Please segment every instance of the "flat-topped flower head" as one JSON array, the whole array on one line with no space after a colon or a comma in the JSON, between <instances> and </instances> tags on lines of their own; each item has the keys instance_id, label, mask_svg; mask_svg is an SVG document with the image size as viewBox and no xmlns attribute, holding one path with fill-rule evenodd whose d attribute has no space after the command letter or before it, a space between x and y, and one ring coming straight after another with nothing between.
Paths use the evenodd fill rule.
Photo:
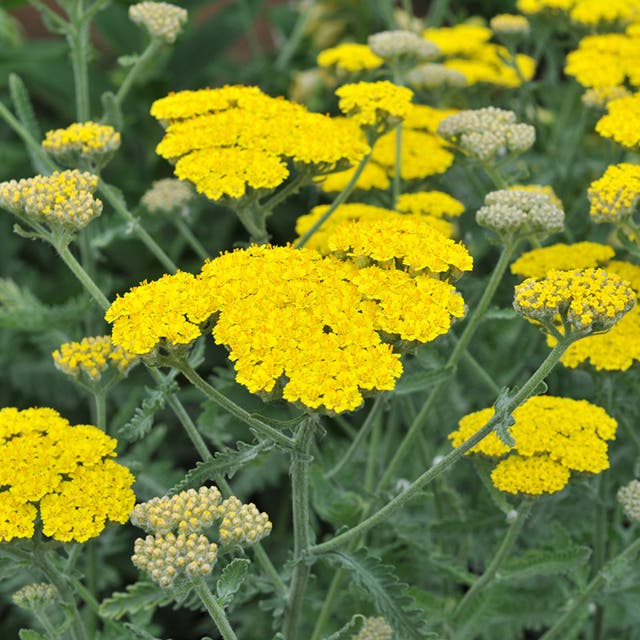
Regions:
<instances>
[{"instance_id":1,"label":"flat-topped flower head","mask_svg":"<svg viewBox=\"0 0 640 640\"><path fill-rule=\"evenodd\" d=\"M372 70L378 68L384 64L384 59L375 54L368 45L353 43L343 43L333 47L325 49L318 54L317 61L318 66L326 68L335 67L340 71L354 73Z\"/></svg>"},{"instance_id":2,"label":"flat-topped flower head","mask_svg":"<svg viewBox=\"0 0 640 640\"><path fill-rule=\"evenodd\" d=\"M17 181L13 180L0 183L0 206L28 222L31 221L46 225L50 230L63 229L72 232L78 231L102 213L102 201L93 197L98 184L98 177L90 173L73 170L59 172L55 172L48 176L37 176Z\"/></svg>"},{"instance_id":3,"label":"flat-topped flower head","mask_svg":"<svg viewBox=\"0 0 640 640\"><path fill-rule=\"evenodd\" d=\"M587 107L604 111L610 102L631 95L630 91L625 87L621 85L607 87L593 87L586 90L581 97L582 103Z\"/></svg>"},{"instance_id":4,"label":"flat-topped flower head","mask_svg":"<svg viewBox=\"0 0 640 640\"><path fill-rule=\"evenodd\" d=\"M622 506L625 514L628 519L634 522L640 522L640 481L634 479L626 485L620 488L617 493L617 500Z\"/></svg>"},{"instance_id":5,"label":"flat-topped flower head","mask_svg":"<svg viewBox=\"0 0 640 640\"><path fill-rule=\"evenodd\" d=\"M608 330L626 313L635 305L636 294L625 281L616 276L598 268L589 268L584 270L564 271L551 270L543 279L529 278L515 288L514 308L517 312L529 319L548 325L559 316L566 330L590 333Z\"/></svg>"},{"instance_id":6,"label":"flat-topped flower head","mask_svg":"<svg viewBox=\"0 0 640 640\"><path fill-rule=\"evenodd\" d=\"M364 621L363 625L357 635L353 636L352 640L393 640L394 633L392 628L383 617L367 617Z\"/></svg>"},{"instance_id":7,"label":"flat-topped flower head","mask_svg":"<svg viewBox=\"0 0 640 640\"><path fill-rule=\"evenodd\" d=\"M195 194L189 183L181 180L170 178L166 178L153 182L151 188L146 192L141 199L141 203L146 209L150 213L168 214L177 212L182 214L193 200Z\"/></svg>"},{"instance_id":8,"label":"flat-topped flower head","mask_svg":"<svg viewBox=\"0 0 640 640\"><path fill-rule=\"evenodd\" d=\"M418 214L440 218L452 218L460 216L465 210L464 204L450 195L444 192L434 190L432 191L423 191L401 194L396 203L396 209L403 213L414 214Z\"/></svg>"},{"instance_id":9,"label":"flat-topped flower head","mask_svg":"<svg viewBox=\"0 0 640 640\"><path fill-rule=\"evenodd\" d=\"M129 17L135 23L145 28L151 37L162 41L168 44L173 43L182 30L183 25L186 23L188 15L186 10L178 6L164 2L158 2L147 1L129 6Z\"/></svg>"},{"instance_id":10,"label":"flat-topped flower head","mask_svg":"<svg viewBox=\"0 0 640 640\"><path fill-rule=\"evenodd\" d=\"M608 245L586 241L572 244L557 243L547 247L533 249L523 254L511 264L510 270L513 274L525 277L544 277L550 270L560 270L581 269L602 266L614 256L614 249Z\"/></svg>"},{"instance_id":11,"label":"flat-topped flower head","mask_svg":"<svg viewBox=\"0 0 640 640\"><path fill-rule=\"evenodd\" d=\"M80 342L72 342L64 343L56 350L52 354L56 368L69 376L80 379L87 379L92 382L97 382L108 369L113 369L120 375L124 376L135 363L138 357L113 344L109 336L84 337Z\"/></svg>"},{"instance_id":12,"label":"flat-topped flower head","mask_svg":"<svg viewBox=\"0 0 640 640\"><path fill-rule=\"evenodd\" d=\"M596 124L595 130L602 136L610 139L630 149L637 149L640 144L640 93L633 94L607 103L607 114L602 116Z\"/></svg>"},{"instance_id":13,"label":"flat-topped flower head","mask_svg":"<svg viewBox=\"0 0 640 640\"><path fill-rule=\"evenodd\" d=\"M216 543L211 543L205 535L194 533L165 534L149 535L144 538L137 538L134 544L134 554L131 561L137 568L147 573L156 584L165 589L171 588L176 580L183 580L211 574L218 555L218 549Z\"/></svg>"},{"instance_id":14,"label":"flat-topped flower head","mask_svg":"<svg viewBox=\"0 0 640 640\"><path fill-rule=\"evenodd\" d=\"M356 122L371 135L378 136L393 128L402 121L411 109L412 91L408 88L399 86L387 81L380 81L376 82L362 82L344 85L336 90L336 94L339 98L339 106L341 111Z\"/></svg>"},{"instance_id":15,"label":"flat-topped flower head","mask_svg":"<svg viewBox=\"0 0 640 640\"><path fill-rule=\"evenodd\" d=\"M633 216L640 197L640 166L628 163L622 163L614 165L610 165L601 178L591 183L588 192L590 204L590 215L594 221L600 223L604 222L617 223L624 222Z\"/></svg>"},{"instance_id":16,"label":"flat-topped flower head","mask_svg":"<svg viewBox=\"0 0 640 640\"><path fill-rule=\"evenodd\" d=\"M131 488L134 478L129 470L113 460L117 442L92 425L72 426L53 409L33 408L22 411L9 407L0 410L0 456L3 461L0 471L0 542L20 538L31 538L35 532L35 523L38 512L44 535L66 542L71 541L83 542L98 535L104 528L107 520L124 523L135 501Z\"/></svg>"},{"instance_id":17,"label":"flat-topped flower head","mask_svg":"<svg viewBox=\"0 0 640 640\"><path fill-rule=\"evenodd\" d=\"M259 511L253 503L243 504L236 496L232 496L221 503L219 510L222 519L219 528L220 541L222 545L237 545L254 544L269 534L272 529L272 525L267 514Z\"/></svg>"},{"instance_id":18,"label":"flat-topped flower head","mask_svg":"<svg viewBox=\"0 0 640 640\"><path fill-rule=\"evenodd\" d=\"M482 109L461 111L444 119L438 127L438 134L455 144L464 153L484 161L498 159L511 154L521 153L529 149L535 141L535 130L531 125L518 123L514 112L492 107L487 107Z\"/></svg>"},{"instance_id":19,"label":"flat-topped flower head","mask_svg":"<svg viewBox=\"0 0 640 640\"><path fill-rule=\"evenodd\" d=\"M404 30L391 30L379 32L368 37L368 44L373 53L385 60L393 60L402 59L415 61L431 59L437 57L440 51L437 45L422 37L412 31Z\"/></svg>"},{"instance_id":20,"label":"flat-topped flower head","mask_svg":"<svg viewBox=\"0 0 640 640\"><path fill-rule=\"evenodd\" d=\"M96 123L91 121L80 123L74 123L67 128L48 131L42 143L43 148L57 160L66 166L98 169L104 166L111 158L120 145L120 135L113 127Z\"/></svg>"},{"instance_id":21,"label":"flat-topped flower head","mask_svg":"<svg viewBox=\"0 0 640 640\"><path fill-rule=\"evenodd\" d=\"M497 35L504 36L518 36L527 35L530 31L530 25L528 19L524 16L516 14L509 14L505 13L493 16L490 21L491 30Z\"/></svg>"},{"instance_id":22,"label":"flat-topped flower head","mask_svg":"<svg viewBox=\"0 0 640 640\"><path fill-rule=\"evenodd\" d=\"M503 239L515 236L524 236L533 234L546 235L561 232L564 227L564 211L554 204L548 194L526 190L505 189L491 192L485 197L484 206L479 209L476 214L476 220L478 224L494 231Z\"/></svg>"},{"instance_id":23,"label":"flat-topped flower head","mask_svg":"<svg viewBox=\"0 0 640 640\"><path fill-rule=\"evenodd\" d=\"M492 483L502 491L514 494L540 495L546 493L554 493L562 489L570 479L571 472L598 473L609 468L608 449L607 441L614 439L617 427L616 421L601 408L586 401L550 396L534 396L513 411L514 424L508 429L516 444L512 447L504 443L494 431L466 453L483 454L500 460L491 475ZM460 420L458 429L448 435L454 447L459 446L487 423L494 416L494 408L488 408L469 414Z\"/></svg>"},{"instance_id":24,"label":"flat-topped flower head","mask_svg":"<svg viewBox=\"0 0 640 640\"><path fill-rule=\"evenodd\" d=\"M407 83L412 86L429 89L444 86L461 88L465 86L467 82L465 75L440 63L424 63L413 68L408 71L405 78Z\"/></svg>"},{"instance_id":25,"label":"flat-topped flower head","mask_svg":"<svg viewBox=\"0 0 640 640\"><path fill-rule=\"evenodd\" d=\"M457 55L463 54L468 55L480 49L492 36L492 31L488 28L481 25L471 24L459 24L452 27L429 28L423 31L422 36L436 44L444 56Z\"/></svg>"},{"instance_id":26,"label":"flat-topped flower head","mask_svg":"<svg viewBox=\"0 0 640 640\"><path fill-rule=\"evenodd\" d=\"M14 604L35 613L39 613L58 602L61 598L59 591L54 585L47 583L33 583L25 586L13 593L11 598Z\"/></svg>"}]
</instances>

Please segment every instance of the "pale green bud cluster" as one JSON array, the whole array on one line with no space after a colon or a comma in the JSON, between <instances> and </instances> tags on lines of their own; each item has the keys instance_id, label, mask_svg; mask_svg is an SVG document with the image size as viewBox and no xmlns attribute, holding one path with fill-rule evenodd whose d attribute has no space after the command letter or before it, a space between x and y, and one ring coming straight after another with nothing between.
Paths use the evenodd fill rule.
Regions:
<instances>
[{"instance_id":1,"label":"pale green bud cluster","mask_svg":"<svg viewBox=\"0 0 640 640\"><path fill-rule=\"evenodd\" d=\"M406 75L406 79L407 83L413 86L428 88L433 88L442 86L461 87L466 86L467 81L464 75L457 70L451 69L442 64L436 63L426 63L415 67L408 71Z\"/></svg>"},{"instance_id":2,"label":"pale green bud cluster","mask_svg":"<svg viewBox=\"0 0 640 640\"><path fill-rule=\"evenodd\" d=\"M221 499L220 491L214 486L209 487L200 487L198 491L190 489L171 497L157 497L147 502L136 505L129 518L133 524L147 531L151 531L157 534L164 534L176 529L181 533L198 532L211 526L220 517L219 510Z\"/></svg>"},{"instance_id":3,"label":"pale green bud cluster","mask_svg":"<svg viewBox=\"0 0 640 640\"><path fill-rule=\"evenodd\" d=\"M442 120L438 127L438 134L454 143L466 154L477 158L483 161L498 159L510 154L521 153L529 149L535 141L535 130L533 126L517 122L515 112L492 107L487 107L482 109L461 111Z\"/></svg>"},{"instance_id":4,"label":"pale green bud cluster","mask_svg":"<svg viewBox=\"0 0 640 640\"><path fill-rule=\"evenodd\" d=\"M254 544L271 532L272 525L266 513L260 512L253 503L245 504L233 496L223 502L219 510L223 517L219 530L221 544L242 543Z\"/></svg>"},{"instance_id":5,"label":"pale green bud cluster","mask_svg":"<svg viewBox=\"0 0 640 640\"><path fill-rule=\"evenodd\" d=\"M132 559L135 566L148 573L155 582L163 588L169 588L177 578L186 577L205 576L211 573L217 558L217 545L210 542L205 535L194 533L180 533L176 535L172 533L167 533L155 536L149 535L145 539L140 538L136 539Z\"/></svg>"},{"instance_id":6,"label":"pale green bud cluster","mask_svg":"<svg viewBox=\"0 0 640 640\"><path fill-rule=\"evenodd\" d=\"M181 31L183 26L187 20L188 14L186 10L170 3L145 1L129 7L129 17L135 23L144 27L148 32L152 38L156 38L170 44L174 42Z\"/></svg>"},{"instance_id":7,"label":"pale green bud cluster","mask_svg":"<svg viewBox=\"0 0 640 640\"><path fill-rule=\"evenodd\" d=\"M553 202L549 195L544 193L515 189L506 189L492 192L486 195L484 206L479 209L476 214L476 220L478 224L495 231L501 236L512 235L518 233L539 233L548 234L560 232L564 229L564 211Z\"/></svg>"},{"instance_id":8,"label":"pale green bud cluster","mask_svg":"<svg viewBox=\"0 0 640 640\"><path fill-rule=\"evenodd\" d=\"M153 182L151 187L142 197L141 202L150 213L163 213L167 214L177 210L183 210L193 198L194 192L192 188L187 182L172 178L167 178Z\"/></svg>"},{"instance_id":9,"label":"pale green bud cluster","mask_svg":"<svg viewBox=\"0 0 640 640\"><path fill-rule=\"evenodd\" d=\"M53 604L59 599L60 595L57 588L53 585L46 583L32 583L21 588L12 595L12 600L17 606L32 611L37 611L45 609Z\"/></svg>"},{"instance_id":10,"label":"pale green bud cluster","mask_svg":"<svg viewBox=\"0 0 640 640\"><path fill-rule=\"evenodd\" d=\"M421 60L433 58L439 55L440 51L438 46L434 43L421 37L412 31L404 30L387 30L369 36L368 41L369 48L377 55L386 60L403 57Z\"/></svg>"},{"instance_id":11,"label":"pale green bud cluster","mask_svg":"<svg viewBox=\"0 0 640 640\"><path fill-rule=\"evenodd\" d=\"M102 202L92 196L98 186L98 177L88 172L82 172L74 169L60 172L55 172L48 176L38 175L32 178L11 181L0 183L0 206L17 215L29 218L36 222L45 223L50 227L61 226L75 231L84 227L94 218L102 213Z\"/></svg>"},{"instance_id":12,"label":"pale green bud cluster","mask_svg":"<svg viewBox=\"0 0 640 640\"><path fill-rule=\"evenodd\" d=\"M493 32L499 35L513 36L516 35L527 35L530 31L530 25L528 20L525 16L514 14L505 14L507 13L494 16L490 21L490 26Z\"/></svg>"},{"instance_id":13,"label":"pale green bud cluster","mask_svg":"<svg viewBox=\"0 0 640 640\"><path fill-rule=\"evenodd\" d=\"M359 633L353 637L353 640L393 640L393 630L383 617L369 617L366 618L363 626Z\"/></svg>"},{"instance_id":14,"label":"pale green bud cluster","mask_svg":"<svg viewBox=\"0 0 640 640\"><path fill-rule=\"evenodd\" d=\"M618 500L622 506L625 514L629 520L633 521L640 522L640 481L635 479L618 490L617 497Z\"/></svg>"}]
</instances>

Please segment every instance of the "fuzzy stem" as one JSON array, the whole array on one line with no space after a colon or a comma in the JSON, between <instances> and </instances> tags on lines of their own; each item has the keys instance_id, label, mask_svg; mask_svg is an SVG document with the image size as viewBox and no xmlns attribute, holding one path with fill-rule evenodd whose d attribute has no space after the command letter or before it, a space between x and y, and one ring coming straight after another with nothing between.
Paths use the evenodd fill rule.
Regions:
<instances>
[{"instance_id":1,"label":"fuzzy stem","mask_svg":"<svg viewBox=\"0 0 640 640\"><path fill-rule=\"evenodd\" d=\"M223 608L212 593L203 577L201 576L192 576L191 581L195 591L204 605L219 631L224 640L238 640L230 624Z\"/></svg>"},{"instance_id":2,"label":"fuzzy stem","mask_svg":"<svg viewBox=\"0 0 640 640\"><path fill-rule=\"evenodd\" d=\"M295 565L285 610L283 633L286 640L296 640L298 636L298 628L311 567L308 557L308 553L311 546L309 472L311 459L310 453L318 420L313 414L301 422L295 440L295 447L292 452L291 474L293 525L293 536L294 540L293 559Z\"/></svg>"},{"instance_id":3,"label":"fuzzy stem","mask_svg":"<svg viewBox=\"0 0 640 640\"><path fill-rule=\"evenodd\" d=\"M313 546L310 551L314 554L326 553L337 549L353 540L363 533L376 526L400 510L430 483L442 474L468 451L493 431L495 427L505 417L532 395L560 359L568 347L582 335L569 335L557 343L540 366L520 389L505 405L501 411L496 413L485 425L459 446L442 459L439 463L427 470L404 491L388 503L378 511L347 531L323 543Z\"/></svg>"},{"instance_id":4,"label":"fuzzy stem","mask_svg":"<svg viewBox=\"0 0 640 640\"><path fill-rule=\"evenodd\" d=\"M107 431L106 406L106 398L104 392L98 391L93 391L94 411L95 415L94 418L96 426L106 433Z\"/></svg>"},{"instance_id":5,"label":"fuzzy stem","mask_svg":"<svg viewBox=\"0 0 640 640\"><path fill-rule=\"evenodd\" d=\"M459 603L453 613L452 620L455 623L464 618L465 614L474 601L480 596L485 588L493 581L502 565L509 555L522 528L531 510L534 502L528 498L523 500L517 512L517 515L509 527L505 536L500 546L482 576L475 581Z\"/></svg>"},{"instance_id":6,"label":"fuzzy stem","mask_svg":"<svg viewBox=\"0 0 640 640\"><path fill-rule=\"evenodd\" d=\"M295 248L302 248L315 233L343 202L349 197L368 162L372 153L368 153L361 160L352 177L327 210L301 238L294 244Z\"/></svg>"},{"instance_id":7,"label":"fuzzy stem","mask_svg":"<svg viewBox=\"0 0 640 640\"><path fill-rule=\"evenodd\" d=\"M156 55L162 48L164 43L161 39L153 38L143 52L138 58L135 63L130 69L119 88L114 98L116 105L121 106L132 87L136 79L140 73L145 67Z\"/></svg>"},{"instance_id":8,"label":"fuzzy stem","mask_svg":"<svg viewBox=\"0 0 640 640\"><path fill-rule=\"evenodd\" d=\"M605 564L607 548L607 531L609 522L607 508L607 473L602 473L597 477L598 488L597 505L595 517L594 546L592 561L592 575L596 576ZM604 608L602 603L597 603L592 625L593 631L592 636L592 640L602 640L603 636L604 614Z\"/></svg>"},{"instance_id":9,"label":"fuzzy stem","mask_svg":"<svg viewBox=\"0 0 640 640\"><path fill-rule=\"evenodd\" d=\"M321 638L332 608L337 596L338 596L344 574L344 569L338 569L334 574L334 575L320 612L317 617L314 629L310 640L320 640Z\"/></svg>"},{"instance_id":10,"label":"fuzzy stem","mask_svg":"<svg viewBox=\"0 0 640 640\"><path fill-rule=\"evenodd\" d=\"M469 317L464 330L457 342L445 366L453 368L457 366L474 334L479 326L503 276L512 255L519 241L514 239L504 247L487 285L476 307ZM378 484L376 493L386 486L413 445L414 439L424 424L431 410L436 403L440 394L450 382L446 379L441 381L433 387L429 396L413 421L404 439L396 451Z\"/></svg>"},{"instance_id":11,"label":"fuzzy stem","mask_svg":"<svg viewBox=\"0 0 640 640\"><path fill-rule=\"evenodd\" d=\"M90 119L90 108L88 62L90 51L90 41L89 36L90 22L85 14L84 0L75 0L75 4L69 14L70 26L67 35L73 72L76 102L76 115L78 122L84 122Z\"/></svg>"}]
</instances>

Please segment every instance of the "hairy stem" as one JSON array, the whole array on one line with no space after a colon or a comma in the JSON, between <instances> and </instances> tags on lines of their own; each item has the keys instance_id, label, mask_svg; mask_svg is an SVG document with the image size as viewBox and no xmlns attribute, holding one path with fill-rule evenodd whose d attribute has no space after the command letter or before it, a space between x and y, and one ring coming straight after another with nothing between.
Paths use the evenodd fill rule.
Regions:
<instances>
[{"instance_id":1,"label":"hairy stem","mask_svg":"<svg viewBox=\"0 0 640 640\"><path fill-rule=\"evenodd\" d=\"M224 640L238 640L230 624L225 613L224 609L212 593L203 577L201 576L192 576L191 581L195 591L207 610Z\"/></svg>"}]
</instances>

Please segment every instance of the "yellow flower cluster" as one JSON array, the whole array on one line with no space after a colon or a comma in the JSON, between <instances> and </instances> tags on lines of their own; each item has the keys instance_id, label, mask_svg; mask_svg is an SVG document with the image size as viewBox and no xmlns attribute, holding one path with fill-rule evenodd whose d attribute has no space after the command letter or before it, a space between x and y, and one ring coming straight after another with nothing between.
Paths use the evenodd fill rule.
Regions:
<instances>
[{"instance_id":1,"label":"yellow flower cluster","mask_svg":"<svg viewBox=\"0 0 640 640\"><path fill-rule=\"evenodd\" d=\"M588 361L597 370L613 370L624 371L631 367L636 361L640 361L640 307L636 305L606 333L592 336L587 336L571 344L561 359L562 364L573 369ZM613 260L606 265L607 273L613 273L629 283L636 293L640 292L640 266L626 262ZM555 340L552 336L547 336L547 342L550 346L554 346Z\"/></svg>"},{"instance_id":2,"label":"yellow flower cluster","mask_svg":"<svg viewBox=\"0 0 640 640\"><path fill-rule=\"evenodd\" d=\"M217 558L217 545L210 542L205 535L194 533L180 533L176 536L173 532L165 534L151 535L135 540L132 561L137 568L146 572L161 588L170 588L176 579L210 575Z\"/></svg>"},{"instance_id":3,"label":"yellow flower cluster","mask_svg":"<svg viewBox=\"0 0 640 640\"><path fill-rule=\"evenodd\" d=\"M545 276L549 271L554 270L584 269L590 267L601 266L613 257L614 251L610 246L598 243L585 241L569 245L564 243L557 243L547 247L533 249L523 254L511 264L511 272L518 276L540 278Z\"/></svg>"},{"instance_id":4,"label":"yellow flower cluster","mask_svg":"<svg viewBox=\"0 0 640 640\"><path fill-rule=\"evenodd\" d=\"M71 342L62 344L59 349L52 353L55 366L64 373L73 377L87 376L91 381L98 381L106 370L112 365L120 374L126 374L127 370L135 363L136 356L128 353L120 347L113 345L110 336L85 337L79 342Z\"/></svg>"},{"instance_id":5,"label":"yellow flower cluster","mask_svg":"<svg viewBox=\"0 0 640 640\"><path fill-rule=\"evenodd\" d=\"M146 1L129 6L129 17L135 23L144 27L152 38L156 38L169 44L174 42L181 31L184 24L187 20L188 15L186 10L171 3Z\"/></svg>"},{"instance_id":6,"label":"yellow flower cluster","mask_svg":"<svg viewBox=\"0 0 640 640\"><path fill-rule=\"evenodd\" d=\"M595 222L619 222L631 217L640 198L640 165L625 163L608 166L602 177L592 183L589 188L588 193L590 204L590 215Z\"/></svg>"},{"instance_id":7,"label":"yellow flower cluster","mask_svg":"<svg viewBox=\"0 0 640 640\"><path fill-rule=\"evenodd\" d=\"M406 270L412 275L427 275L438 278L457 277L463 272L471 270L473 265L472 259L465 247L437 231L428 220L421 216L395 214L382 218L350 222L337 226L329 236L328 243L330 250L353 261L358 265L375 264L384 268L392 267Z\"/></svg>"},{"instance_id":8,"label":"yellow flower cluster","mask_svg":"<svg viewBox=\"0 0 640 640\"><path fill-rule=\"evenodd\" d=\"M313 176L355 165L369 149L357 126L347 119L333 119L324 115L307 111L302 105L266 95L254 87L225 87L220 89L180 92L157 101L152 105L151 114L168 125L164 136L156 151L163 157L175 163L175 173L178 178L193 181L198 191L215 200L225 197L239 199L249 191L272 190L289 176L288 160L298 169Z\"/></svg>"},{"instance_id":9,"label":"yellow flower cluster","mask_svg":"<svg viewBox=\"0 0 640 640\"><path fill-rule=\"evenodd\" d=\"M460 24L453 27L431 28L424 31L423 36L437 45L445 58L443 63L448 69L456 71L464 76L468 85L482 82L507 87L519 87L522 83L522 79L531 80L535 71L535 60L529 56L522 54L512 55L506 47L488 42L492 35L492 30L482 26L470 24Z\"/></svg>"},{"instance_id":10,"label":"yellow flower cluster","mask_svg":"<svg viewBox=\"0 0 640 640\"><path fill-rule=\"evenodd\" d=\"M19 216L44 224L53 229L59 227L75 231L81 229L102 212L102 202L92 196L98 185L98 177L90 173L73 170L55 172L48 176L39 175L32 178L11 181L0 183L0 206Z\"/></svg>"},{"instance_id":11,"label":"yellow flower cluster","mask_svg":"<svg viewBox=\"0 0 640 640\"><path fill-rule=\"evenodd\" d=\"M393 640L393 630L384 618L380 617L367 617L364 621L363 625L357 635L353 636L352 640Z\"/></svg>"},{"instance_id":12,"label":"yellow flower cluster","mask_svg":"<svg viewBox=\"0 0 640 640\"><path fill-rule=\"evenodd\" d=\"M521 11L528 14L549 13L564 13L573 21L587 26L594 27L602 23L608 23L621 22L626 23L632 21L640 15L640 0L608 0L604 2L600 0L518 0L517 8Z\"/></svg>"},{"instance_id":13,"label":"yellow flower cluster","mask_svg":"<svg viewBox=\"0 0 640 640\"><path fill-rule=\"evenodd\" d=\"M610 101L607 105L607 113L598 120L595 128L597 132L604 137L609 138L628 148L637 149L640 144L640 93L635 93L625 97Z\"/></svg>"},{"instance_id":14,"label":"yellow flower cluster","mask_svg":"<svg viewBox=\"0 0 640 640\"><path fill-rule=\"evenodd\" d=\"M167 178L153 182L151 187L143 196L141 200L142 205L151 213L162 213L183 212L187 206L193 199L194 193L189 183L177 179Z\"/></svg>"},{"instance_id":15,"label":"yellow flower cluster","mask_svg":"<svg viewBox=\"0 0 640 640\"><path fill-rule=\"evenodd\" d=\"M220 540L222 544L254 544L271 532L272 526L267 514L259 511L253 503L243 504L236 496L231 496L222 503L219 509L222 519L219 529Z\"/></svg>"},{"instance_id":16,"label":"yellow flower cluster","mask_svg":"<svg viewBox=\"0 0 640 640\"><path fill-rule=\"evenodd\" d=\"M68 166L75 166L82 160L88 160L101 167L120 146L120 135L113 127L96 123L91 121L80 123L75 123L64 129L51 130L47 132L42 143L44 149L62 163Z\"/></svg>"},{"instance_id":17,"label":"yellow flower cluster","mask_svg":"<svg viewBox=\"0 0 640 640\"><path fill-rule=\"evenodd\" d=\"M463 203L446 193L433 190L435 191L423 191L401 194L397 201L396 206L397 210L403 213L414 214L420 214L440 218L445 218L458 217L464 212L465 208Z\"/></svg>"},{"instance_id":18,"label":"yellow flower cluster","mask_svg":"<svg viewBox=\"0 0 640 640\"><path fill-rule=\"evenodd\" d=\"M605 110L608 104L613 101L631 95L631 93L625 86L614 86L610 87L595 87L587 89L582 95L581 100L584 105L590 108L601 110Z\"/></svg>"},{"instance_id":19,"label":"yellow flower cluster","mask_svg":"<svg viewBox=\"0 0 640 640\"><path fill-rule=\"evenodd\" d=\"M320 52L317 58L317 64L321 67L327 68L335 66L337 69L348 72L355 72L366 71L378 68L384 64L384 60L373 52L368 45L353 43L343 43L336 46L324 50Z\"/></svg>"},{"instance_id":20,"label":"yellow flower cluster","mask_svg":"<svg viewBox=\"0 0 640 640\"><path fill-rule=\"evenodd\" d=\"M370 160L366 165L358 178L356 185L357 189L366 191L377 190L387 190L390 185L390 179L387 170L380 165ZM342 191L351 180L355 172L355 168L330 174L323 178L319 185L322 190L328 193L334 193Z\"/></svg>"},{"instance_id":21,"label":"yellow flower cluster","mask_svg":"<svg viewBox=\"0 0 640 640\"><path fill-rule=\"evenodd\" d=\"M512 448L502 442L495 432L485 438L467 453L480 453L491 457L502 458L491 474L493 484L503 492L538 495L560 491L567 483L572 471L598 473L609 468L607 441L614 439L618 423L601 408L586 401L550 396L535 396L513 411L514 424L510 428L510 433L516 443ZM494 408L488 408L469 414L460 420L459 429L448 435L454 447L459 446L488 422L494 416Z\"/></svg>"},{"instance_id":22,"label":"yellow flower cluster","mask_svg":"<svg viewBox=\"0 0 640 640\"><path fill-rule=\"evenodd\" d=\"M10 407L0 409L0 456L3 462L0 471L0 541L32 537L35 531L35 521L39 511L43 533L58 540L83 542L98 535L104 528L107 520L125 523L136 499L130 487L135 479L128 469L112 460L117 442L95 427L88 425L72 426L52 408L34 408L21 411Z\"/></svg>"},{"instance_id":23,"label":"yellow flower cluster","mask_svg":"<svg viewBox=\"0 0 640 640\"><path fill-rule=\"evenodd\" d=\"M373 131L378 134L388 130L398 124L410 112L413 93L410 89L396 85L388 81L380 81L376 82L362 82L343 85L335 91L339 99L339 107L342 112L366 130Z\"/></svg>"},{"instance_id":24,"label":"yellow flower cluster","mask_svg":"<svg viewBox=\"0 0 640 640\"><path fill-rule=\"evenodd\" d=\"M558 316L575 330L603 331L609 328L634 306L636 295L624 280L601 269L589 268L583 270L565 271L552 270L543 279L529 278L515 288L514 309L526 318L546 323L553 321Z\"/></svg>"},{"instance_id":25,"label":"yellow flower cluster","mask_svg":"<svg viewBox=\"0 0 640 640\"><path fill-rule=\"evenodd\" d=\"M635 86L640 85L640 71L637 67L640 63L640 38L618 33L589 35L582 38L577 49L567 54L565 72L586 87L609 88L622 86L626 81Z\"/></svg>"}]
</instances>

